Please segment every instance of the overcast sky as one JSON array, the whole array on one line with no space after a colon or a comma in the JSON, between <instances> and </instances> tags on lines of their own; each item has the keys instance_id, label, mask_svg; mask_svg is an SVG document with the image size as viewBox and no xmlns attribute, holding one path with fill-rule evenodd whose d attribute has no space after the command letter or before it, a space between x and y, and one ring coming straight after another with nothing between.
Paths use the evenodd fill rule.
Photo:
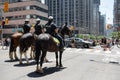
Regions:
<instances>
[{"instance_id":1,"label":"overcast sky","mask_svg":"<svg viewBox=\"0 0 120 80\"><path fill-rule=\"evenodd\" d=\"M114 0L101 0L101 3L100 10L102 14L106 14L106 19L107 23L113 23L113 10Z\"/></svg>"}]
</instances>

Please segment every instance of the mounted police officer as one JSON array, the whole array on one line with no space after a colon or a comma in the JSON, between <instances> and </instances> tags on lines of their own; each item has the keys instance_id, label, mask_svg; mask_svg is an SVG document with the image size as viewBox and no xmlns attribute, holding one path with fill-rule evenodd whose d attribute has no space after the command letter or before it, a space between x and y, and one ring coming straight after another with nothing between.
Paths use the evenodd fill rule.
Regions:
<instances>
[{"instance_id":1,"label":"mounted police officer","mask_svg":"<svg viewBox=\"0 0 120 80\"><path fill-rule=\"evenodd\" d=\"M48 21L45 25L46 30L46 34L47 33L51 34L52 32L51 28L52 26L50 25L54 25L53 21L53 17L51 16L49 16Z\"/></svg>"},{"instance_id":2,"label":"mounted police officer","mask_svg":"<svg viewBox=\"0 0 120 80\"><path fill-rule=\"evenodd\" d=\"M40 24L40 19L38 17L36 20L35 28L35 32L33 32L37 35L41 34L42 32L42 26Z\"/></svg>"},{"instance_id":3,"label":"mounted police officer","mask_svg":"<svg viewBox=\"0 0 120 80\"><path fill-rule=\"evenodd\" d=\"M23 33L26 34L24 33L29 33L30 31L31 25L30 27L29 20L30 19L25 19L25 22L23 28Z\"/></svg>"},{"instance_id":4,"label":"mounted police officer","mask_svg":"<svg viewBox=\"0 0 120 80\"><path fill-rule=\"evenodd\" d=\"M51 16L50 15L47 23L45 26L46 28L46 33L48 33L59 40L60 42L60 46L59 46L62 52L64 50L63 47L64 49L64 45L62 37L58 34L59 29L60 28L56 26L53 22L53 17Z\"/></svg>"}]
</instances>

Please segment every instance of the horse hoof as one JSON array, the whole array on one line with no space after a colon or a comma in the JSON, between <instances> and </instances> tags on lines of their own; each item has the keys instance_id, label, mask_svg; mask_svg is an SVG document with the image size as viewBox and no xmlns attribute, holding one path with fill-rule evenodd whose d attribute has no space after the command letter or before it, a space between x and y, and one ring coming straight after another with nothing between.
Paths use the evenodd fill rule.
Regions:
<instances>
[{"instance_id":1,"label":"horse hoof","mask_svg":"<svg viewBox=\"0 0 120 80\"><path fill-rule=\"evenodd\" d=\"M19 62L19 64L24 64L21 62Z\"/></svg>"},{"instance_id":2,"label":"horse hoof","mask_svg":"<svg viewBox=\"0 0 120 80\"><path fill-rule=\"evenodd\" d=\"M43 70L37 70L34 72L43 74L44 73Z\"/></svg>"},{"instance_id":3,"label":"horse hoof","mask_svg":"<svg viewBox=\"0 0 120 80\"><path fill-rule=\"evenodd\" d=\"M28 64L29 64L29 62L25 63Z\"/></svg>"},{"instance_id":4,"label":"horse hoof","mask_svg":"<svg viewBox=\"0 0 120 80\"><path fill-rule=\"evenodd\" d=\"M15 58L15 60L20 60L17 58Z\"/></svg>"},{"instance_id":5,"label":"horse hoof","mask_svg":"<svg viewBox=\"0 0 120 80\"><path fill-rule=\"evenodd\" d=\"M43 61L47 63L50 61L48 60Z\"/></svg>"},{"instance_id":6,"label":"horse hoof","mask_svg":"<svg viewBox=\"0 0 120 80\"><path fill-rule=\"evenodd\" d=\"M64 65L59 65L59 68L62 68L63 66Z\"/></svg>"},{"instance_id":7,"label":"horse hoof","mask_svg":"<svg viewBox=\"0 0 120 80\"><path fill-rule=\"evenodd\" d=\"M11 61L13 61L13 58L10 58Z\"/></svg>"}]
</instances>

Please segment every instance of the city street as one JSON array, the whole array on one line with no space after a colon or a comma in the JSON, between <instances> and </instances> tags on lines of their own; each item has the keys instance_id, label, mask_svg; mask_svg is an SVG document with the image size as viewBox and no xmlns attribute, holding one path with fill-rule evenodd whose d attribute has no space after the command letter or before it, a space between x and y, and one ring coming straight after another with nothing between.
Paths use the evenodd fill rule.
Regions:
<instances>
[{"instance_id":1,"label":"city street","mask_svg":"<svg viewBox=\"0 0 120 80\"><path fill-rule=\"evenodd\" d=\"M35 72L36 67L35 62L34 60L30 60L30 64L29 65L25 64L27 62L24 59L24 64L22 65L19 64L19 61L10 61L8 55L9 50L0 50L0 79L3 80L120 80L120 53L119 48L116 47L116 46L110 51L104 51L98 46L92 49L82 49L70 48L66 48L66 49L63 54L63 59L62 59L64 67L59 69L55 67L55 54L53 53L49 53L48 51L47 57L50 62L48 63L44 63L43 66L44 70L44 74L39 74ZM29 54L28 55L29 57ZM19 55L18 56L19 58Z\"/></svg>"}]
</instances>

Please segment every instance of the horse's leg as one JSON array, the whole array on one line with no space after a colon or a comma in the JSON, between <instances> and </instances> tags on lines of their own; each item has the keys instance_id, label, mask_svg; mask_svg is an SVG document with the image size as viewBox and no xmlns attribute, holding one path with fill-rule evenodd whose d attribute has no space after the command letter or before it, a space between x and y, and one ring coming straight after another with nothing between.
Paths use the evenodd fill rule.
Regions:
<instances>
[{"instance_id":1,"label":"horse's leg","mask_svg":"<svg viewBox=\"0 0 120 80\"><path fill-rule=\"evenodd\" d=\"M10 60L13 60L13 52L9 52L9 56Z\"/></svg>"},{"instance_id":2,"label":"horse's leg","mask_svg":"<svg viewBox=\"0 0 120 80\"><path fill-rule=\"evenodd\" d=\"M28 60L26 51L25 50L24 55L26 59L27 64L29 64L29 61Z\"/></svg>"},{"instance_id":3,"label":"horse's leg","mask_svg":"<svg viewBox=\"0 0 120 80\"><path fill-rule=\"evenodd\" d=\"M30 59L33 59L32 52L33 50L31 45L30 55Z\"/></svg>"},{"instance_id":4,"label":"horse's leg","mask_svg":"<svg viewBox=\"0 0 120 80\"><path fill-rule=\"evenodd\" d=\"M44 59L45 62L49 62L47 58L46 59L46 55Z\"/></svg>"},{"instance_id":5,"label":"horse's leg","mask_svg":"<svg viewBox=\"0 0 120 80\"><path fill-rule=\"evenodd\" d=\"M36 72L40 73L39 62L39 60L41 53L39 45L38 45L36 41L36 49L35 47L36 51L35 54L35 58L37 66L36 68Z\"/></svg>"},{"instance_id":6,"label":"horse's leg","mask_svg":"<svg viewBox=\"0 0 120 80\"><path fill-rule=\"evenodd\" d=\"M56 67L58 67L58 52L55 52L56 58Z\"/></svg>"},{"instance_id":7,"label":"horse's leg","mask_svg":"<svg viewBox=\"0 0 120 80\"><path fill-rule=\"evenodd\" d=\"M19 60L18 59L16 52L16 47L14 51L14 56L15 60Z\"/></svg>"},{"instance_id":8,"label":"horse's leg","mask_svg":"<svg viewBox=\"0 0 120 80\"><path fill-rule=\"evenodd\" d=\"M59 67L63 67L62 62L62 55L63 51L60 51L60 54L59 65L60 63Z\"/></svg>"},{"instance_id":9,"label":"horse's leg","mask_svg":"<svg viewBox=\"0 0 120 80\"><path fill-rule=\"evenodd\" d=\"M46 55L47 51L42 51L41 59L40 64L40 72L43 73L44 73L42 67L43 62Z\"/></svg>"},{"instance_id":10,"label":"horse's leg","mask_svg":"<svg viewBox=\"0 0 120 80\"><path fill-rule=\"evenodd\" d=\"M24 53L20 52L20 60L19 64L22 64L22 54Z\"/></svg>"}]
</instances>

